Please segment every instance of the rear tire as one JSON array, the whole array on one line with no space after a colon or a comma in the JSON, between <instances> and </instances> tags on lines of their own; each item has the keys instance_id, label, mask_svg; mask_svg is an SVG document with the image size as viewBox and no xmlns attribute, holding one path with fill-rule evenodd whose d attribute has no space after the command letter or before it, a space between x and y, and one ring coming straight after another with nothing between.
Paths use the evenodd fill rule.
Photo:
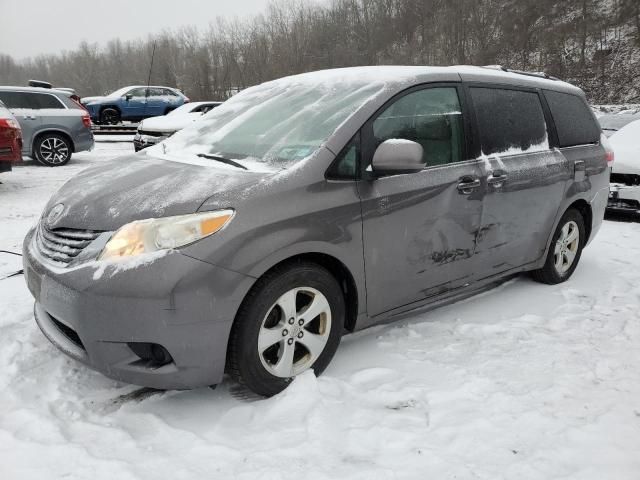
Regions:
<instances>
[{"instance_id":1,"label":"rear tire","mask_svg":"<svg viewBox=\"0 0 640 480\"><path fill-rule=\"evenodd\" d=\"M43 165L51 167L62 166L68 163L72 155L72 146L70 141L63 135L52 133L48 133L38 137L33 146L35 159Z\"/></svg>"},{"instance_id":2,"label":"rear tire","mask_svg":"<svg viewBox=\"0 0 640 480\"><path fill-rule=\"evenodd\" d=\"M119 124L121 120L121 115L119 111L114 108L109 107L102 110L100 114L100 123L104 125L112 125Z\"/></svg>"},{"instance_id":3,"label":"rear tire","mask_svg":"<svg viewBox=\"0 0 640 480\"><path fill-rule=\"evenodd\" d=\"M313 369L316 375L320 375L332 360L340 342L345 315L345 305L343 293L336 279L325 269L311 262L297 262L275 268L260 279L247 295L238 312L230 335L227 364L227 369L233 378L257 394L271 396L281 392L295 376L309 369Z\"/></svg>"},{"instance_id":4,"label":"rear tire","mask_svg":"<svg viewBox=\"0 0 640 480\"><path fill-rule=\"evenodd\" d=\"M533 279L539 282L549 284L556 284L561 283L569 279L575 270L579 262L586 239L584 222L584 218L578 210L571 208L565 212L558 225L552 239L544 266L540 269L532 272Z\"/></svg>"}]
</instances>

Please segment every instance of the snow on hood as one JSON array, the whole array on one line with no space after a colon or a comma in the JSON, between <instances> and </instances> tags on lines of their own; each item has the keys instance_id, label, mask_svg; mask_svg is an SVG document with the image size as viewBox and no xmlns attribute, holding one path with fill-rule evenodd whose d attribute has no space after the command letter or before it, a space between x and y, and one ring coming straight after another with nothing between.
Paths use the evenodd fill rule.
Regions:
<instances>
[{"instance_id":1,"label":"snow on hood","mask_svg":"<svg viewBox=\"0 0 640 480\"><path fill-rule=\"evenodd\" d=\"M141 130L166 133L173 133L184 128L202 117L202 112L190 112L187 113L153 117L146 119L140 123L139 128Z\"/></svg>"},{"instance_id":2,"label":"snow on hood","mask_svg":"<svg viewBox=\"0 0 640 480\"><path fill-rule=\"evenodd\" d=\"M104 96L93 96L89 97L85 97L81 98L81 102L82 104L86 104L94 101L101 100L105 98Z\"/></svg>"},{"instance_id":3,"label":"snow on hood","mask_svg":"<svg viewBox=\"0 0 640 480\"><path fill-rule=\"evenodd\" d=\"M628 124L612 135L609 140L614 152L615 158L612 169L613 173L635 174L640 175L640 120L636 120Z\"/></svg>"},{"instance_id":4,"label":"snow on hood","mask_svg":"<svg viewBox=\"0 0 640 480\"><path fill-rule=\"evenodd\" d=\"M63 185L48 203L44 211L45 215L55 205L61 202L64 206L63 213L50 228L73 228L112 231L134 220L194 213L210 197L222 192L228 194L237 188L256 183L265 177L265 173L193 165L151 158L142 153L121 158L83 171Z\"/></svg>"}]
</instances>

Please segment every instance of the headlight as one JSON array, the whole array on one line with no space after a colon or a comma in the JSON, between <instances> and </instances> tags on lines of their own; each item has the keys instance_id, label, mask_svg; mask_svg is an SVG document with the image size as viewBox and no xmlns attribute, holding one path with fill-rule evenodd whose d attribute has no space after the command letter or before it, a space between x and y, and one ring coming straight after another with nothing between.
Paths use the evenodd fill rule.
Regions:
<instances>
[{"instance_id":1,"label":"headlight","mask_svg":"<svg viewBox=\"0 0 640 480\"><path fill-rule=\"evenodd\" d=\"M229 209L224 210L161 218L135 221L125 225L118 230L108 242L99 256L99 260L119 258L131 256L184 246L211 235L222 229L233 217L235 212Z\"/></svg>"}]
</instances>

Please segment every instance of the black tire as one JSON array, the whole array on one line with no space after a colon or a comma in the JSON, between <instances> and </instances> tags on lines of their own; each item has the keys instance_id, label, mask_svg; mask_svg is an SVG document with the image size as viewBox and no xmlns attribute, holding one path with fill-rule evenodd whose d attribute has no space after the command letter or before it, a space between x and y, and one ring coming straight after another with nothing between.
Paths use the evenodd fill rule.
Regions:
<instances>
[{"instance_id":1,"label":"black tire","mask_svg":"<svg viewBox=\"0 0 640 480\"><path fill-rule=\"evenodd\" d=\"M291 377L285 378L274 375L264 365L264 353L259 352L258 339L263 323L270 319L266 316L277 309L275 304L281 296L295 288L308 287L319 291L328 302L331 319L324 348L310 366L316 375L320 375L332 360L340 342L345 314L345 305L344 296L338 283L331 273L315 263L302 261L283 265L272 270L259 279L244 300L237 314L230 336L227 363L227 370L235 380L259 395L271 396L283 391L291 381ZM297 353L304 352L307 348L300 344L303 340L295 340L293 347ZM281 343L277 343L272 346L278 352L284 346L285 338ZM314 324L313 319L309 319L309 323L304 329ZM319 316L315 321L321 321Z\"/></svg>"},{"instance_id":2,"label":"black tire","mask_svg":"<svg viewBox=\"0 0 640 480\"><path fill-rule=\"evenodd\" d=\"M72 145L68 138L62 135L54 133L46 133L38 137L34 143L33 148L35 159L43 165L51 167L63 166L68 163L72 155Z\"/></svg>"},{"instance_id":3,"label":"black tire","mask_svg":"<svg viewBox=\"0 0 640 480\"><path fill-rule=\"evenodd\" d=\"M116 109L111 107L107 107L102 110L100 114L100 123L106 125L112 125L119 124L121 120L121 116L120 112Z\"/></svg>"},{"instance_id":4,"label":"black tire","mask_svg":"<svg viewBox=\"0 0 640 480\"><path fill-rule=\"evenodd\" d=\"M572 208L565 212L558 225L552 239L544 266L540 269L532 272L533 279L539 282L549 284L556 284L561 283L569 279L575 270L579 262L586 239L586 234L583 215L577 210ZM570 266L566 271L560 272L556 266L556 245L562 233L564 227L571 222L574 222L578 229L579 236L577 244L577 250Z\"/></svg>"}]
</instances>

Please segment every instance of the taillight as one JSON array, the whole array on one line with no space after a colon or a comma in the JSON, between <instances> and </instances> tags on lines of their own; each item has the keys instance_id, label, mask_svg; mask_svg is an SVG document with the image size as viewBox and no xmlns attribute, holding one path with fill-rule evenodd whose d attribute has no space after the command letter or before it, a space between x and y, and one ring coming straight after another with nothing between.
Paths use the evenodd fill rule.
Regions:
<instances>
[{"instance_id":1,"label":"taillight","mask_svg":"<svg viewBox=\"0 0 640 480\"><path fill-rule=\"evenodd\" d=\"M190 101L191 100L187 97L186 98L185 96L184 103L189 103Z\"/></svg>"},{"instance_id":2,"label":"taillight","mask_svg":"<svg viewBox=\"0 0 640 480\"><path fill-rule=\"evenodd\" d=\"M92 126L90 115L87 113L83 113L82 118L83 125L88 128L91 128L91 124Z\"/></svg>"},{"instance_id":3,"label":"taillight","mask_svg":"<svg viewBox=\"0 0 640 480\"><path fill-rule=\"evenodd\" d=\"M611 166L614 162L615 156L613 151L607 151L605 155L608 165Z\"/></svg>"},{"instance_id":4,"label":"taillight","mask_svg":"<svg viewBox=\"0 0 640 480\"><path fill-rule=\"evenodd\" d=\"M613 149L607 137L603 134L601 134L601 144L605 150L605 156L607 163L607 164L610 168L614 162L614 157L615 157Z\"/></svg>"},{"instance_id":5,"label":"taillight","mask_svg":"<svg viewBox=\"0 0 640 480\"><path fill-rule=\"evenodd\" d=\"M16 120L12 119L0 119L0 127L10 128L18 130L20 130L20 126L18 122Z\"/></svg>"}]
</instances>

